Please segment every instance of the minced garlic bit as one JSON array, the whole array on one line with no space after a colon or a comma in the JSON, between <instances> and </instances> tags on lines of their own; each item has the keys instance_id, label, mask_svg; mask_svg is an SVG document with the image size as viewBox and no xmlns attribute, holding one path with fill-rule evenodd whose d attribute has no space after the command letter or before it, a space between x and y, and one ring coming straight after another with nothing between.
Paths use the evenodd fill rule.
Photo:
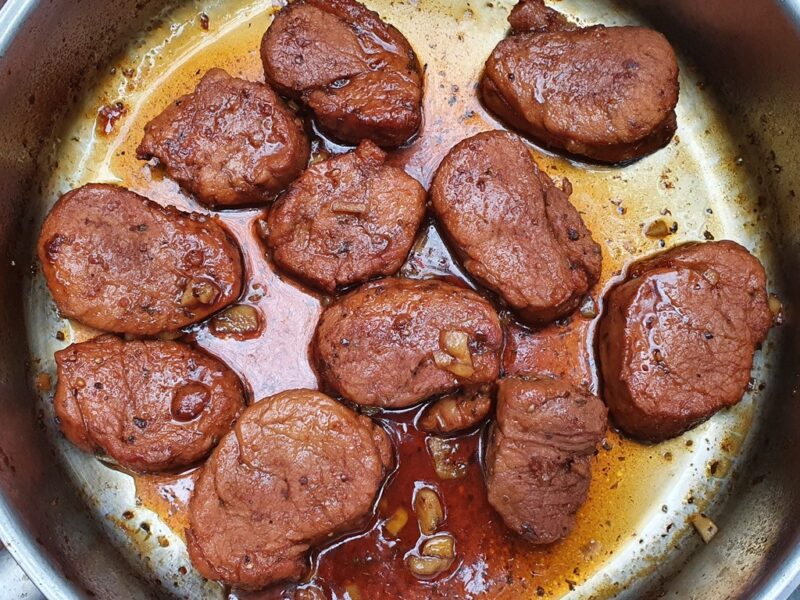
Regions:
<instances>
[{"instance_id":1,"label":"minced garlic bit","mask_svg":"<svg viewBox=\"0 0 800 600\"><path fill-rule=\"evenodd\" d=\"M691 516L690 521L700 535L704 542L708 544L718 532L718 526L708 517L702 513L698 513Z\"/></svg>"}]
</instances>

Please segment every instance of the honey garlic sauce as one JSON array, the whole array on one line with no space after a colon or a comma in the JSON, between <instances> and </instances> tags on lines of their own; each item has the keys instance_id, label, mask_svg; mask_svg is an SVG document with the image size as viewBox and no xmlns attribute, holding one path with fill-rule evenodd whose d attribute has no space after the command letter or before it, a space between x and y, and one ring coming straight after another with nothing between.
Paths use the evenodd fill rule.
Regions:
<instances>
[{"instance_id":1,"label":"honey garlic sauce","mask_svg":"<svg viewBox=\"0 0 800 600\"><path fill-rule=\"evenodd\" d=\"M175 532L182 537L188 525L188 503L200 470L195 469L180 475L157 475L135 476L137 497L141 504L149 508L154 512Z\"/></svg>"},{"instance_id":2,"label":"honey garlic sauce","mask_svg":"<svg viewBox=\"0 0 800 600\"><path fill-rule=\"evenodd\" d=\"M331 599L515 598L562 597L581 584L599 597L618 591L646 569L647 550L653 559L687 527L683 509L688 494L699 507L703 496L684 475L694 468L694 449L716 442L702 427L681 438L656 446L642 446L610 432L595 461L588 501L579 511L576 529L566 540L544 548L524 544L506 530L487 502L478 451L483 430L455 438L455 454L468 465L462 479L442 480L436 476L424 435L413 427L414 410L399 414L377 415L395 440L400 466L386 485L368 532L338 540L315 555L311 581ZM66 134L52 195L91 181L118 183L163 204L173 204L187 210L209 213L163 174L162 169L134 158L145 124L175 98L191 91L207 69L219 66L235 76L261 81L263 75L258 51L260 40L280 2L276 1L233 0L226 2L199 1L185 3L165 14L137 39L87 96L78 120ZM747 185L728 176L721 190L710 185L720 167L707 156L727 157L732 150L719 141L721 128L703 96L685 69L676 140L658 153L626 168L589 167L531 148L537 161L554 179L569 178L574 188L572 200L603 249L603 277L592 293L597 305L603 286L633 258L688 239L745 237L738 225L748 207L734 199L746 197ZM456 142L477 132L500 127L478 102L475 89L485 59L507 30L506 17L514 1L418 0L366 0L366 4L405 33L425 67L424 127L413 143L395 153L391 160L428 187L439 161ZM321 298L275 273L257 237L256 225L263 208L215 212L243 249L248 281L240 302L257 308L262 326L258 335L247 339L215 336L207 321L187 331L188 338L222 359L243 377L253 402L283 389L318 386L307 351L321 308ZM566 377L578 384L596 386L591 350L591 319L578 314L536 332L510 322L503 369L508 373L544 372ZM450 569L430 582L416 580L407 569L404 557L421 542L412 504L414 490L424 484L439 492L447 516L440 530L455 536L456 559ZM137 499L181 536L187 524L186 509L195 473L176 476L136 476ZM406 276L447 275L463 277L431 222L424 227L403 272ZM604 2L584 4L565 0L557 8L588 22L620 23L619 8ZM395 539L385 531L384 521L399 508L406 509L410 519ZM665 219L672 232L663 240L646 237L644 227L655 219ZM294 586L287 585L257 594L231 594L243 598L293 598ZM66 339L87 339L96 333L73 323ZM730 412L731 422L747 422L751 403ZM710 482L706 491L710 497L721 482ZM338 152L344 149L326 141L322 146Z\"/></svg>"}]
</instances>

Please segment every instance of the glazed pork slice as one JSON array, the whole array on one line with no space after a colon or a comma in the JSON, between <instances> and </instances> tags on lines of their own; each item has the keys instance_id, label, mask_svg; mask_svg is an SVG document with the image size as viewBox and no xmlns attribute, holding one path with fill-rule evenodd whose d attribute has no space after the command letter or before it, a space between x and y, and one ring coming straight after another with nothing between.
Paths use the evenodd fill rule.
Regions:
<instances>
[{"instance_id":1,"label":"glazed pork slice","mask_svg":"<svg viewBox=\"0 0 800 600\"><path fill-rule=\"evenodd\" d=\"M600 275L601 252L575 208L569 203L570 185L566 179L561 190L537 166L524 143L516 135L498 131L479 133L459 143L448 153L436 172L431 189L431 204L447 238L467 271L483 285L496 293L528 324L535 325L546 323L573 312Z\"/></svg>"},{"instance_id":2,"label":"glazed pork slice","mask_svg":"<svg viewBox=\"0 0 800 600\"><path fill-rule=\"evenodd\" d=\"M142 341L124 341L114 335L106 335L86 342L74 344L55 354L58 378L54 401L55 411L61 428L67 439L85 451L106 455L123 467L138 472L156 472L189 466L204 458L225 434L230 431L245 402L242 386L237 376L219 360L201 351L178 342L154 340Z\"/></svg>"},{"instance_id":3,"label":"glazed pork slice","mask_svg":"<svg viewBox=\"0 0 800 600\"><path fill-rule=\"evenodd\" d=\"M356 530L369 518L377 494L394 461L392 447L387 434L367 417L359 415L323 394L308 390L290 390L263 400L251 406L243 413L234 430L223 439L202 470L189 504L188 551L193 564L204 577L246 589L258 589L276 581L301 579L308 570L307 554L311 547L331 540L335 535Z\"/></svg>"},{"instance_id":4,"label":"glazed pork slice","mask_svg":"<svg viewBox=\"0 0 800 600\"><path fill-rule=\"evenodd\" d=\"M440 279L416 280L389 278L362 286L329 306L322 314L312 345L318 373L328 389L357 404L402 409L438 394L453 392L461 387L492 382L498 377L503 334L498 315L490 303L472 291Z\"/></svg>"},{"instance_id":5,"label":"glazed pork slice","mask_svg":"<svg viewBox=\"0 0 800 600\"><path fill-rule=\"evenodd\" d=\"M489 501L508 527L533 544L549 544L567 536L574 527L576 512L586 499L591 478L591 459L605 434L607 424L606 408L599 398L582 389L557 379L539 378L510 378L501 381L498 388L496 422L490 435L486 458L486 479Z\"/></svg>"},{"instance_id":6,"label":"glazed pork slice","mask_svg":"<svg viewBox=\"0 0 800 600\"><path fill-rule=\"evenodd\" d=\"M399 146L409 140L418 130L422 121L422 71L416 55L403 34L355 0L297 0L287 4L277 15L263 37L261 51L266 80L283 94L303 102L312 110L322 131L346 143L357 144L366 138L383 147Z\"/></svg>"},{"instance_id":7,"label":"glazed pork slice","mask_svg":"<svg viewBox=\"0 0 800 600\"><path fill-rule=\"evenodd\" d=\"M214 68L208 71L199 82L194 92L179 98L146 125L143 139L137 149L137 156L145 161L154 157L165 166L168 174L202 203L211 207L224 207L259 204L270 201L302 172L309 160L310 146L301 121L268 85L232 77L223 70Z\"/></svg>"},{"instance_id":8,"label":"glazed pork slice","mask_svg":"<svg viewBox=\"0 0 800 600\"><path fill-rule=\"evenodd\" d=\"M755 350L765 338L774 318L768 306L765 271L759 261L744 248L731 241L685 244L633 265L628 271L627 278L607 293L604 312L598 326L598 346L605 401L617 426L630 435L643 440L660 441L676 436L708 418L719 410L739 402L748 385Z\"/></svg>"},{"instance_id":9,"label":"glazed pork slice","mask_svg":"<svg viewBox=\"0 0 800 600\"><path fill-rule=\"evenodd\" d=\"M216 219L198 214L184 213L172 207L165 208L131 191L112 185L90 184L67 193L58 200L44 221L38 242L38 254L46 281L61 314L94 328L111 332L150 335L176 330L201 320L235 301L242 289L243 269L239 248Z\"/></svg>"},{"instance_id":10,"label":"glazed pork slice","mask_svg":"<svg viewBox=\"0 0 800 600\"><path fill-rule=\"evenodd\" d=\"M269 235L267 240L273 259L280 268L328 293L375 277L395 274L407 258L425 211L426 192L419 183L401 169L386 164L387 154L370 141L363 141L356 150L313 165L274 204L267 219Z\"/></svg>"},{"instance_id":11,"label":"glazed pork slice","mask_svg":"<svg viewBox=\"0 0 800 600\"><path fill-rule=\"evenodd\" d=\"M674 50L663 35L645 27L577 27L557 12L546 7L542 0L521 0L511 13L512 34L497 45L487 61L480 83L480 94L485 105L504 121L542 145L601 162L618 163L640 158L666 145L676 130L675 108L678 100L678 66Z\"/></svg>"}]
</instances>

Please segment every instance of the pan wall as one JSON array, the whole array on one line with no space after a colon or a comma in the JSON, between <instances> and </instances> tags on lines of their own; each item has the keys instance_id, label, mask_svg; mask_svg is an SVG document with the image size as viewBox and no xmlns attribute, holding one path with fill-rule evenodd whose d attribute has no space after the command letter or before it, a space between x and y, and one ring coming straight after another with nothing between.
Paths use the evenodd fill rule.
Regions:
<instances>
[{"instance_id":1,"label":"pan wall","mask_svg":"<svg viewBox=\"0 0 800 600\"><path fill-rule=\"evenodd\" d=\"M27 219L26 203L37 194L37 173L49 170L59 119L78 96L82 82L95 77L98 69L162 3L150 1L54 0L47 2L8 0L0 13L0 216L0 340L0 455L0 532L4 543L38 586L50 598L118 597L121 589L131 599L158 597L138 580L105 541L98 525L87 515L84 504L59 471L56 457L37 420L29 374L36 366L29 364L23 316L22 279L26 270L33 268L27 252L33 231Z\"/></svg>"},{"instance_id":2,"label":"pan wall","mask_svg":"<svg viewBox=\"0 0 800 600\"><path fill-rule=\"evenodd\" d=\"M759 224L770 233L779 279L770 283L785 305L785 322L778 332L773 376L763 397L769 404L752 464L741 474L723 514L717 519L720 531L713 543L699 550L678 574L661 582L664 598L715 600L739 598L783 598L798 585L797 572L800 568L800 487L796 471L800 460L800 405L797 394L800 365L797 359L799 338L797 309L800 293L797 277L800 259L800 72L800 1L778 3L731 0L659 2L655 0L643 0L636 3L669 38L694 58L723 107L729 128L740 141L740 159L759 184Z\"/></svg>"}]
</instances>

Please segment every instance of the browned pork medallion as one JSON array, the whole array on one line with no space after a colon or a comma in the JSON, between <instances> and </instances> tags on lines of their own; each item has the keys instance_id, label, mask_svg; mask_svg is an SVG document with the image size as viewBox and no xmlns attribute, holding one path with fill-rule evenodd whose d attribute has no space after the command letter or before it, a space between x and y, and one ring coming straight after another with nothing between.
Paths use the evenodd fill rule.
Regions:
<instances>
[{"instance_id":1,"label":"browned pork medallion","mask_svg":"<svg viewBox=\"0 0 800 600\"><path fill-rule=\"evenodd\" d=\"M234 78L216 67L205 74L193 92L174 101L161 114L145 125L145 134L137 150L137 156L145 161L155 157L165 166L168 174L205 205L220 207L263 203L271 200L302 172L308 162L310 147L301 122L268 85Z\"/></svg>"},{"instance_id":2,"label":"browned pork medallion","mask_svg":"<svg viewBox=\"0 0 800 600\"><path fill-rule=\"evenodd\" d=\"M412 405L434 395L450 392L467 385L493 382L498 376L503 334L498 315L490 303L472 291L439 279L415 280L391 278L365 285L329 306L322 314L312 345L319 375L329 389L355 403L390 408L400 408Z\"/></svg>"},{"instance_id":3,"label":"browned pork medallion","mask_svg":"<svg viewBox=\"0 0 800 600\"><path fill-rule=\"evenodd\" d=\"M515 135L499 131L481 133L462 141L449 152L436 172L431 189L431 203L446 235L467 271L481 283L498 294L528 323L540 325L573 312L600 275L601 253L577 211L568 201L572 186L565 178L560 189L537 166L524 143Z\"/></svg>"},{"instance_id":4,"label":"browned pork medallion","mask_svg":"<svg viewBox=\"0 0 800 600\"><path fill-rule=\"evenodd\" d=\"M599 161L615 163L642 157L667 144L676 130L675 108L678 100L678 67L674 51L664 36L648 28L595 26L580 28L567 21L560 13L546 7L542 0L521 0L509 16L513 34L498 44L488 59L480 85L480 92L485 105L506 122L544 145Z\"/></svg>"},{"instance_id":5,"label":"browned pork medallion","mask_svg":"<svg viewBox=\"0 0 800 600\"><path fill-rule=\"evenodd\" d=\"M361 143L356 151L327 160L310 167L273 206L268 217L268 244L279 267L329 293L339 288L362 282L379 275L390 275L397 272L407 257L425 210L426 193L420 184L401 169L385 164L387 155L371 141Z\"/></svg>"},{"instance_id":6,"label":"browned pork medallion","mask_svg":"<svg viewBox=\"0 0 800 600\"><path fill-rule=\"evenodd\" d=\"M486 458L486 477L489 501L502 517L507 526L533 544L548 544L568 536L574 525L576 512L585 501L591 479L591 458L607 429L606 409L599 398L582 389L557 379L515 378L501 381L498 389L496 422L491 433Z\"/></svg>"},{"instance_id":7,"label":"browned pork medallion","mask_svg":"<svg viewBox=\"0 0 800 600\"><path fill-rule=\"evenodd\" d=\"M283 94L306 103L313 112L321 130L342 141L356 144L365 138L388 147L402 145L417 132L421 124L422 76L418 59L406 39L396 28L383 22L379 15L353 0L297 0L290 3L279 12L263 37L261 51L266 80Z\"/></svg>"},{"instance_id":8,"label":"browned pork medallion","mask_svg":"<svg viewBox=\"0 0 800 600\"><path fill-rule=\"evenodd\" d=\"M232 427L244 404L242 385L236 375L218 359L184 344L168 341L124 341L114 335L107 335L85 342L71 345L55 354L58 379L54 400L55 409L61 429L69 440L85 451L105 454L126 468L141 472L152 472L188 466L203 458Z\"/></svg>"},{"instance_id":9,"label":"browned pork medallion","mask_svg":"<svg viewBox=\"0 0 800 600\"><path fill-rule=\"evenodd\" d=\"M599 357L606 403L616 424L627 433L641 439L660 441L680 434L718 411L739 401L748 385L755 350L764 339L772 323L773 316L769 309L764 268L754 256L733 241L685 244L630 267L626 280L609 291L598 329Z\"/></svg>"},{"instance_id":10,"label":"browned pork medallion","mask_svg":"<svg viewBox=\"0 0 800 600\"><path fill-rule=\"evenodd\" d=\"M308 390L293 390L281 393L256 403L244 412L232 432L223 439L204 467L194 489L189 508L188 550L193 564L204 577L249 589L257 589L280 580L296 580L303 577L308 568L306 555L311 546L329 541L337 534L355 530L364 524L384 478L395 462L389 437L379 426L321 393Z\"/></svg>"},{"instance_id":11,"label":"browned pork medallion","mask_svg":"<svg viewBox=\"0 0 800 600\"><path fill-rule=\"evenodd\" d=\"M110 185L90 184L67 193L57 201L42 226L38 243L38 254L48 286L62 315L98 329L114 332L147 335L176 330L201 320L236 300L241 291L243 274L242 258L238 247L216 220L202 215L185 213L171 207L166 208L123 188Z\"/></svg>"}]
</instances>

